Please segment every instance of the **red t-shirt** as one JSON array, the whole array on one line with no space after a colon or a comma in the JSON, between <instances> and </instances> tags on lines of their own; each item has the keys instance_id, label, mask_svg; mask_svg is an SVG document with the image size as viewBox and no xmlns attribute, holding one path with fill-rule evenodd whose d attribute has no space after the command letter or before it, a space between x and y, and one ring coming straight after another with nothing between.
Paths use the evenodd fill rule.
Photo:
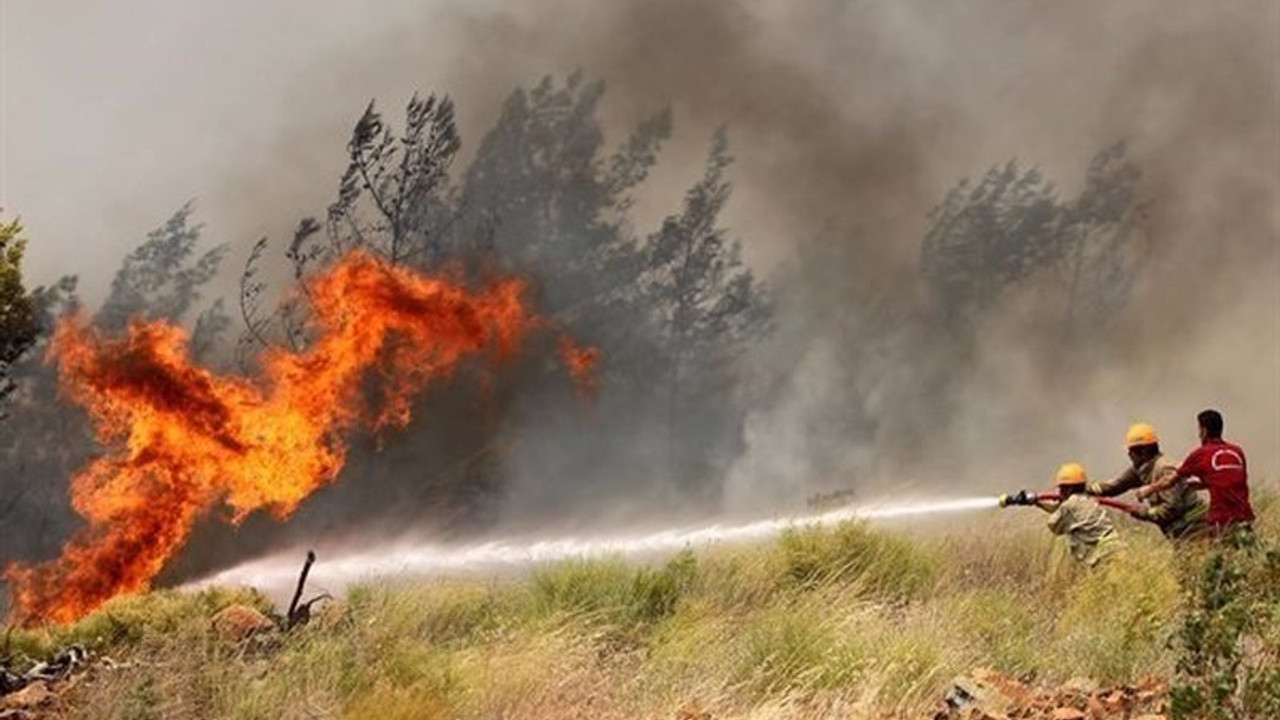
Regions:
<instances>
[{"instance_id":1,"label":"red t-shirt","mask_svg":"<svg viewBox=\"0 0 1280 720\"><path fill-rule=\"evenodd\" d=\"M1254 516L1249 499L1247 479L1247 465L1244 452L1240 447L1220 439L1210 439L1190 453L1179 469L1179 476L1199 478L1208 490L1210 497L1210 507L1207 518L1210 524L1221 526L1241 522L1252 522Z\"/></svg>"}]
</instances>

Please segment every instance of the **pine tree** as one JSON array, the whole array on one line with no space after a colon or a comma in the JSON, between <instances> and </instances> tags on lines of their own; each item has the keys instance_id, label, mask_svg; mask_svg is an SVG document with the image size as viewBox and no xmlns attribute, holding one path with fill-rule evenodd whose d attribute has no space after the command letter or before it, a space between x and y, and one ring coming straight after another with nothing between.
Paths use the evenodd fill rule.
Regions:
<instances>
[{"instance_id":1,"label":"pine tree","mask_svg":"<svg viewBox=\"0 0 1280 720\"><path fill-rule=\"evenodd\" d=\"M39 329L36 300L23 284L22 263L27 242L21 238L23 227L17 219L6 223L0 223L0 402L14 392L15 386L12 376L13 367L36 341Z\"/></svg>"},{"instance_id":2,"label":"pine tree","mask_svg":"<svg viewBox=\"0 0 1280 720\"><path fill-rule=\"evenodd\" d=\"M677 443L680 414L708 399L686 397L690 388L712 389L733 377L732 364L751 340L763 331L770 317L770 307L760 284L742 263L740 242L729 237L720 217L732 190L724 175L731 162L726 133L720 129L713 138L703 177L686 193L682 212L665 219L660 229L646 240L644 247L646 267L644 290L649 308L657 315L664 334L667 397L668 457L675 475L682 452ZM711 376L718 374L720 382L711 381Z\"/></svg>"},{"instance_id":3,"label":"pine tree","mask_svg":"<svg viewBox=\"0 0 1280 720\"><path fill-rule=\"evenodd\" d=\"M340 254L355 246L378 252L391 263L432 264L444 254L442 226L453 211L449 171L460 144L451 98L429 95L424 99L414 95L406 106L404 131L397 137L371 101L355 125L347 146L348 165L340 180L337 199L328 207L326 226L332 254ZM298 260L307 256L300 254L297 241L292 249Z\"/></svg>"},{"instance_id":4,"label":"pine tree","mask_svg":"<svg viewBox=\"0 0 1280 720\"><path fill-rule=\"evenodd\" d=\"M114 277L107 298L93 318L94 324L107 331L120 331L134 318L166 320L179 323L192 311L201 299L201 288L215 277L227 252L227 245L219 245L197 256L196 251L203 226L189 222L194 209L193 203L187 203L177 211L160 227L148 234L145 240L126 257ZM205 317L205 329L228 323ZM216 306L204 312L221 313L220 307Z\"/></svg>"},{"instance_id":5,"label":"pine tree","mask_svg":"<svg viewBox=\"0 0 1280 720\"><path fill-rule=\"evenodd\" d=\"M608 344L604 336L622 329L608 320L633 301L632 291L641 269L627 217L635 188L646 178L671 130L670 112L665 109L639 123L633 133L612 153L607 152L597 113L604 91L603 83L586 83L576 73L560 88L548 77L530 90L518 89L507 98L497 122L483 139L463 181L464 236L486 256L512 271L534 274L540 281L542 311Z\"/></svg>"},{"instance_id":6,"label":"pine tree","mask_svg":"<svg viewBox=\"0 0 1280 720\"><path fill-rule=\"evenodd\" d=\"M976 185L965 179L959 182L930 214L932 224L922 244L921 269L933 303L950 323L971 324L1003 297L1006 290L1062 255L1064 248L1061 229L1064 211L1057 201L1054 187L1036 167L1021 172L1013 159L1004 166L991 168Z\"/></svg>"},{"instance_id":7,"label":"pine tree","mask_svg":"<svg viewBox=\"0 0 1280 720\"><path fill-rule=\"evenodd\" d=\"M1065 278L1065 322L1070 333L1076 334L1084 327L1100 328L1117 316L1127 301L1136 269L1132 241L1145 216L1145 208L1135 199L1141 174L1137 167L1126 159L1126 143L1120 142L1098 151L1090 163L1081 194L1064 209L1064 250L1062 261Z\"/></svg>"}]
</instances>

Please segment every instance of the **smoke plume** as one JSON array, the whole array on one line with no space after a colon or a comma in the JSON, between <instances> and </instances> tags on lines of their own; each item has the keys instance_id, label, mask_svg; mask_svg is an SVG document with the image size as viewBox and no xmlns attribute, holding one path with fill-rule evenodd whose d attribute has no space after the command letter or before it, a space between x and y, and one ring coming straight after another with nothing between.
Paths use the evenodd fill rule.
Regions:
<instances>
[{"instance_id":1,"label":"smoke plume","mask_svg":"<svg viewBox=\"0 0 1280 720\"><path fill-rule=\"evenodd\" d=\"M332 198L351 124L371 96L391 107L414 91L449 93L457 103L465 166L510 89L577 72L606 83L601 112L608 140L619 142L642 118L669 107L675 128L646 182L635 191L634 230L639 237L658 227L700 172L708 138L723 125L737 161L728 171L734 193L723 218L776 302L771 334L747 353L733 386L714 391L745 408L734 438L707 468L718 508L747 514L774 510L817 491L850 486L863 495L963 488L963 495L1046 482L1053 466L1074 458L1102 477L1123 467L1120 439L1128 423L1145 419L1162 430L1167 451L1181 455L1195 442L1194 413L1207 406L1223 410L1229 435L1249 450L1255 477L1273 477L1280 468L1280 134L1280 7L1261 0L1231 4L972 2L721 2L710 0L555 0L534 5L482 2L443 7L407 2L338 10L286 2L159 12L168 3L142 3L111 20L167 28L174 38L207 37L208 49L189 42L167 68L153 47L118 55L91 41L81 52L51 43L66 65L112 67L128 100L171 99L170 108L141 114L95 103L109 130L89 162L118 172L65 185L36 182L37 169L59 163L70 128L40 126L37 115L10 109L5 200L28 219L37 271L84 273L90 290L104 285L71 250L88 238L127 238L188 196L199 196L214 233L242 260L258 236L286 237L299 217L318 213ZM1123 306L1097 327L1057 334L1040 275L1009 292L964 332L939 321L919 268L930 212L957 182L1014 159L1049 176L1063 201L1081 192L1093 154L1122 140L1139 175L1134 247L1139 256ZM684 507L683 485L663 476L667 437L658 426L589 434L583 428L630 413L647 393L612 391L605 372L594 409L570 402L546 409L547 393L533 392L505 410L501 525L610 523L634 507L650 513ZM392 508L422 479L420 456L438 450L423 441L366 478ZM297 532L330 531L352 504L340 489L298 512ZM10 9L9 22L42 27L58 10ZM95 265L126 248L94 243ZM72 73L67 83L86 92L94 77ZM605 325L624 328L632 319L620 313ZM39 58L38 32L23 47ZM585 470L585 456L608 461Z\"/></svg>"}]
</instances>

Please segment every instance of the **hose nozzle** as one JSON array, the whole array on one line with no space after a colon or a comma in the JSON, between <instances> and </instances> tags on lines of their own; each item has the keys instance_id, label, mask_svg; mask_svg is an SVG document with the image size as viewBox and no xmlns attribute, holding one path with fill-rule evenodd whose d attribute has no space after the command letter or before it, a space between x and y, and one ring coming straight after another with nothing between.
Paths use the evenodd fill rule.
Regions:
<instances>
[{"instance_id":1,"label":"hose nozzle","mask_svg":"<svg viewBox=\"0 0 1280 720\"><path fill-rule=\"evenodd\" d=\"M999 507L1006 507L1018 505L1034 505L1039 500L1037 493L1025 490L1021 490L1016 493L998 495Z\"/></svg>"}]
</instances>

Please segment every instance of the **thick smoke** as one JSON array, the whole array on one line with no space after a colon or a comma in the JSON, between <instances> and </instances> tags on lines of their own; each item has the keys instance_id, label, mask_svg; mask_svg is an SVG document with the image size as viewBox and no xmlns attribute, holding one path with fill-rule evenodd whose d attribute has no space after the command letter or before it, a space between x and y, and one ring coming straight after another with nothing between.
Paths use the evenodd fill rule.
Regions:
<instances>
[{"instance_id":1,"label":"thick smoke","mask_svg":"<svg viewBox=\"0 0 1280 720\"><path fill-rule=\"evenodd\" d=\"M536 56L555 44L557 56L600 71L622 111L668 101L688 129L728 123L740 159L734 225L757 260L782 264L773 279L782 307L774 346L757 360L765 398L746 422L746 450L729 475L728 501L767 507L824 487L985 488L1040 482L1058 461L1079 457L1100 475L1116 471L1125 462L1117 441L1127 423L1147 418L1165 430L1169 452L1181 453L1194 442L1193 414L1204 406L1221 407L1235 436L1252 449L1257 476L1280 468L1280 366L1277 233L1280 145L1274 4L1250 3L1225 10L1203 6L1007 3L948 5L896 3L743 4L673 1L618 4L613 13L587 12L571 3L477 25L475 39L500 24L505 47ZM1092 153L1122 139L1141 172L1149 253L1122 321L1095 365L1068 374L1036 362L1033 298L1013 298L985 321L975 361L964 366L948 357L949 344L924 338L884 340L884 324L911 321L920 290L916 270L928 210L954 181L1015 156L1059 181L1061 195L1077 191ZM911 391L925 375L959 373L949 399ZM561 23L582 30L569 39L548 26Z\"/></svg>"},{"instance_id":2,"label":"thick smoke","mask_svg":"<svg viewBox=\"0 0 1280 720\"><path fill-rule=\"evenodd\" d=\"M285 238L298 217L319 212L332 197L350 124L371 95L393 108L413 90L448 92L458 103L465 162L511 88L579 70L608 84L603 107L612 142L655 110L670 106L676 130L637 199L636 221L656 227L700 172L708 137L725 125L737 160L727 221L777 300L774 332L748 357L751 372L729 393L750 405L740 435L718 466L723 508L744 512L772 510L819 490L850 486L867 496L893 491L972 492L1043 483L1057 462L1079 458L1098 476L1120 469L1119 437L1130 421L1150 420L1164 430L1170 452L1183 453L1194 440L1193 414L1206 405L1224 410L1230 435L1250 449L1255 476L1273 476L1280 467L1280 173L1279 11L1274 3L1196 4L1136 3L716 2L709 0L636 0L608 3L563 0L511 7L490 1L443 9L402 2L340 12L283 4L250 11L189 11L202 22L217 18L209 43L223 50L246 38L226 87L167 76L178 99L244 96L244 101L207 110L223 124L192 142L194 160L182 157L186 135L165 123L163 110L117 133L158 163L217 159L209 173L141 173L166 187L134 187L105 201L131 232L190 195L201 195L212 225L242 259L257 235ZM927 320L918 264L930 210L956 181L1017 156L1023 166L1039 165L1065 198L1078 192L1093 153L1122 139L1141 175L1144 257L1129 302L1113 327L1081 340L1099 345L1090 363L1048 363L1062 339L1045 336L1034 286L1009 295L986 315L962 357L952 339ZM528 402L515 405L504 471L509 477L500 522L524 526L624 509L641 496L647 509L680 505L660 479L662 432L583 436L571 402L550 417ZM422 445L381 466L376 503L405 515L423 480L412 464L437 449ZM346 531L343 511L360 490L301 511L295 533ZM87 272L69 264L71 241L44 237L38 212L31 223L39 267ZM612 483L561 470L602 445L618 449ZM626 413L605 391L596 414ZM56 205L36 195L28 205L49 214ZM176 176L197 185L169 198ZM35 189L7 194L18 210ZM103 188L84 181L59 195ZM289 32L300 12L310 33ZM252 77L258 67L271 67L270 82Z\"/></svg>"}]
</instances>

